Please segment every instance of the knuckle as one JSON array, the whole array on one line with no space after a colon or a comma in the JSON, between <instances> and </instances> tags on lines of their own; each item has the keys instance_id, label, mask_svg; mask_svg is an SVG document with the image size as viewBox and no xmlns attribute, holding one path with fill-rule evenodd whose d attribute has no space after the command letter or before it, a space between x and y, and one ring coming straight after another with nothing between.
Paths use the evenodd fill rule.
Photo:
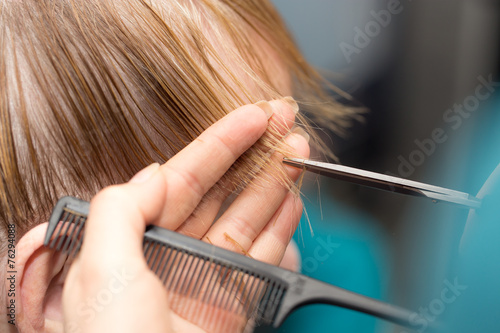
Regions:
<instances>
[{"instance_id":1,"label":"knuckle","mask_svg":"<svg viewBox=\"0 0 500 333\"><path fill-rule=\"evenodd\" d=\"M214 144L218 147L218 151L225 152L233 159L235 160L239 155L238 149L239 143L237 139L236 141L233 137L229 136L221 136L217 134L213 135Z\"/></svg>"},{"instance_id":2,"label":"knuckle","mask_svg":"<svg viewBox=\"0 0 500 333\"><path fill-rule=\"evenodd\" d=\"M186 188L194 194L197 198L201 199L205 193L209 189L205 189L202 182L197 175L192 172L188 170L180 170L171 168L167 166L169 174L167 178L177 179L175 180L182 182L184 186L181 185L182 188Z\"/></svg>"},{"instance_id":3,"label":"knuckle","mask_svg":"<svg viewBox=\"0 0 500 333\"><path fill-rule=\"evenodd\" d=\"M228 217L228 221L223 222L229 226L230 226L231 232L231 236L235 237L238 236L237 238L241 245L248 243L251 244L256 237L260 233L253 227L252 223L244 218L235 216L231 216L233 217Z\"/></svg>"}]
</instances>

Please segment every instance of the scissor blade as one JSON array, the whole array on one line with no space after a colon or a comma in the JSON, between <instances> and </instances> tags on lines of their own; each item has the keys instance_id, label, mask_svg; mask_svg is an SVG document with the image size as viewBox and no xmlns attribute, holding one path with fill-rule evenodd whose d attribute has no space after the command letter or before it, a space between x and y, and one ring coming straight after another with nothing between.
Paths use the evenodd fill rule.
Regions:
<instances>
[{"instance_id":1,"label":"scissor blade","mask_svg":"<svg viewBox=\"0 0 500 333\"><path fill-rule=\"evenodd\" d=\"M334 164L294 158L284 158L283 163L289 165L322 175L341 180L366 186L403 194L416 196L427 197L435 201L445 201L473 208L479 208L481 204L480 200L466 193L418 182L350 167Z\"/></svg>"}]
</instances>

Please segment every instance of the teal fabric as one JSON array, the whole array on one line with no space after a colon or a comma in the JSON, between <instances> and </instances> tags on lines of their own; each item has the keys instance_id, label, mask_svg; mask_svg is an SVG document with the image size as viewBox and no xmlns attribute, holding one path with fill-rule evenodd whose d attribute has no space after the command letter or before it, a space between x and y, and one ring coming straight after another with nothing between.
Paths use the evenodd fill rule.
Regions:
<instances>
[{"instance_id":1,"label":"teal fabric","mask_svg":"<svg viewBox=\"0 0 500 333\"><path fill-rule=\"evenodd\" d=\"M469 221L469 210L454 206L444 205L440 207L423 209L421 203L416 203L408 210L407 216L401 220L405 224L406 234L401 237L414 240L407 244L405 255L412 265L405 268L410 272L407 276L409 296L413 304L411 308L421 315L413 320L417 332L461 333L490 332L500 332L500 181L494 184L492 193L483 201L483 206L476 211L475 226L473 230L465 228ZM500 162L500 99L492 99L465 120L461 128L449 132L450 136L450 144L440 148L438 157L432 165L427 166L434 183L476 195ZM465 246L461 243L465 235L468 241Z\"/></svg>"},{"instance_id":2,"label":"teal fabric","mask_svg":"<svg viewBox=\"0 0 500 333\"><path fill-rule=\"evenodd\" d=\"M377 221L373 221L370 217L342 205L329 195L323 184L323 189L318 197L318 189L313 186L305 191L304 198L307 215L303 214L299 229L294 236L300 250L302 258L302 273L328 283L378 299L385 299L390 272L390 253L385 235L377 226ZM327 305L309 305L294 312L285 322L277 332L355 332L374 332L383 324L373 317L352 311Z\"/></svg>"},{"instance_id":3,"label":"teal fabric","mask_svg":"<svg viewBox=\"0 0 500 333\"><path fill-rule=\"evenodd\" d=\"M446 324L446 332L500 332L500 188L500 180L492 185L493 189L489 196L485 197L482 208L477 212L475 229L464 229L468 242L461 247L452 267L453 274L458 277L463 285L467 287L450 307L450 311L444 314L443 318ZM489 111L478 115L479 119L472 146L474 147L467 155L470 164L467 178L467 187L472 188L480 188L492 172L500 163L500 99L496 99L496 103L491 104Z\"/></svg>"}]
</instances>

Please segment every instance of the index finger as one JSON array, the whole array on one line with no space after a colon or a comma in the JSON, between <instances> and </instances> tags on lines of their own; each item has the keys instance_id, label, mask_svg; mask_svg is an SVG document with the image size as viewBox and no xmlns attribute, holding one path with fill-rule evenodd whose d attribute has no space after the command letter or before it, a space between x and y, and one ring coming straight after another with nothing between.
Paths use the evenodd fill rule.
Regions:
<instances>
[{"instance_id":1,"label":"index finger","mask_svg":"<svg viewBox=\"0 0 500 333\"><path fill-rule=\"evenodd\" d=\"M204 191L212 186L221 177L240 155L254 144L266 130L268 123L268 117L263 109L254 105L248 105L237 109L209 128L196 140L165 164L143 183L127 183L102 190L92 201L89 217L86 228L85 242L93 244L92 249L97 253L108 253L108 250L113 249L112 253L138 253L146 224L154 221L161 226L172 229L185 220L200 201ZM137 243L138 247L130 246Z\"/></svg>"},{"instance_id":2,"label":"index finger","mask_svg":"<svg viewBox=\"0 0 500 333\"><path fill-rule=\"evenodd\" d=\"M216 123L204 132L190 144L161 167L161 171L168 177L178 176L199 194L204 195L223 175L240 155L254 144L264 133L268 125L268 117L259 106L254 105L247 105L237 109ZM269 113L271 107L269 103Z\"/></svg>"},{"instance_id":3,"label":"index finger","mask_svg":"<svg viewBox=\"0 0 500 333\"><path fill-rule=\"evenodd\" d=\"M163 175L165 185L164 210L168 212L161 218L160 224L167 228L176 228L185 220L186 220L210 188L222 177L238 158L255 143L266 132L269 117L272 113L270 104L266 114L262 108L255 105L248 105L237 109L216 123L204 132L195 140L166 163L160 167L159 173Z\"/></svg>"}]
</instances>

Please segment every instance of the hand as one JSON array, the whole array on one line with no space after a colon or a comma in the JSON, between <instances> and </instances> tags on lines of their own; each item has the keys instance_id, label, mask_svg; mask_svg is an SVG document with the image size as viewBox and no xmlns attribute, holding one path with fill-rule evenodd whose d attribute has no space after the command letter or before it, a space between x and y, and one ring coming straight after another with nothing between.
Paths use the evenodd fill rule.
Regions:
<instances>
[{"instance_id":1,"label":"hand","mask_svg":"<svg viewBox=\"0 0 500 333\"><path fill-rule=\"evenodd\" d=\"M255 259L278 265L299 221L302 209L301 201L278 181L266 176L264 169L250 185L246 187L220 218L212 224L226 195L214 195L210 190L226 172L239 156L253 145L266 131L268 120L263 109L273 108L274 114L270 120L285 134L293 124L294 112L290 105L282 101L274 101L261 108L254 105L244 106L234 111L208 129L196 140L162 166L154 164L141 171L126 184L111 186L98 193L92 201L82 249L71 267L65 282L63 293L63 305L66 332L174 332L204 332L212 326L211 321L222 320L215 315L204 322L194 322L181 318L170 309L166 291L159 279L148 267L142 251L142 239L147 224L153 224L187 234L193 237L209 241L215 245L250 255ZM284 139L300 156L308 157L309 148L304 136L293 132ZM97 303L93 314L81 314L80 305L90 301ZM301 171L283 166L290 177L295 181ZM116 290L119 283L122 290L115 293L107 293L104 300L102 290ZM271 158L281 160L282 156L276 153Z\"/></svg>"},{"instance_id":2,"label":"hand","mask_svg":"<svg viewBox=\"0 0 500 333\"><path fill-rule=\"evenodd\" d=\"M481 244L491 246L498 243L496 239L497 235L494 231L498 229L496 226L498 226L500 209L497 202L495 202L500 196L500 163L490 175L476 196L477 199L483 200L482 205L478 210L474 209L470 211L468 217L460 243L460 253L465 253L470 250L468 248ZM484 237L487 235L494 235L495 241L491 243L485 241Z\"/></svg>"}]
</instances>

